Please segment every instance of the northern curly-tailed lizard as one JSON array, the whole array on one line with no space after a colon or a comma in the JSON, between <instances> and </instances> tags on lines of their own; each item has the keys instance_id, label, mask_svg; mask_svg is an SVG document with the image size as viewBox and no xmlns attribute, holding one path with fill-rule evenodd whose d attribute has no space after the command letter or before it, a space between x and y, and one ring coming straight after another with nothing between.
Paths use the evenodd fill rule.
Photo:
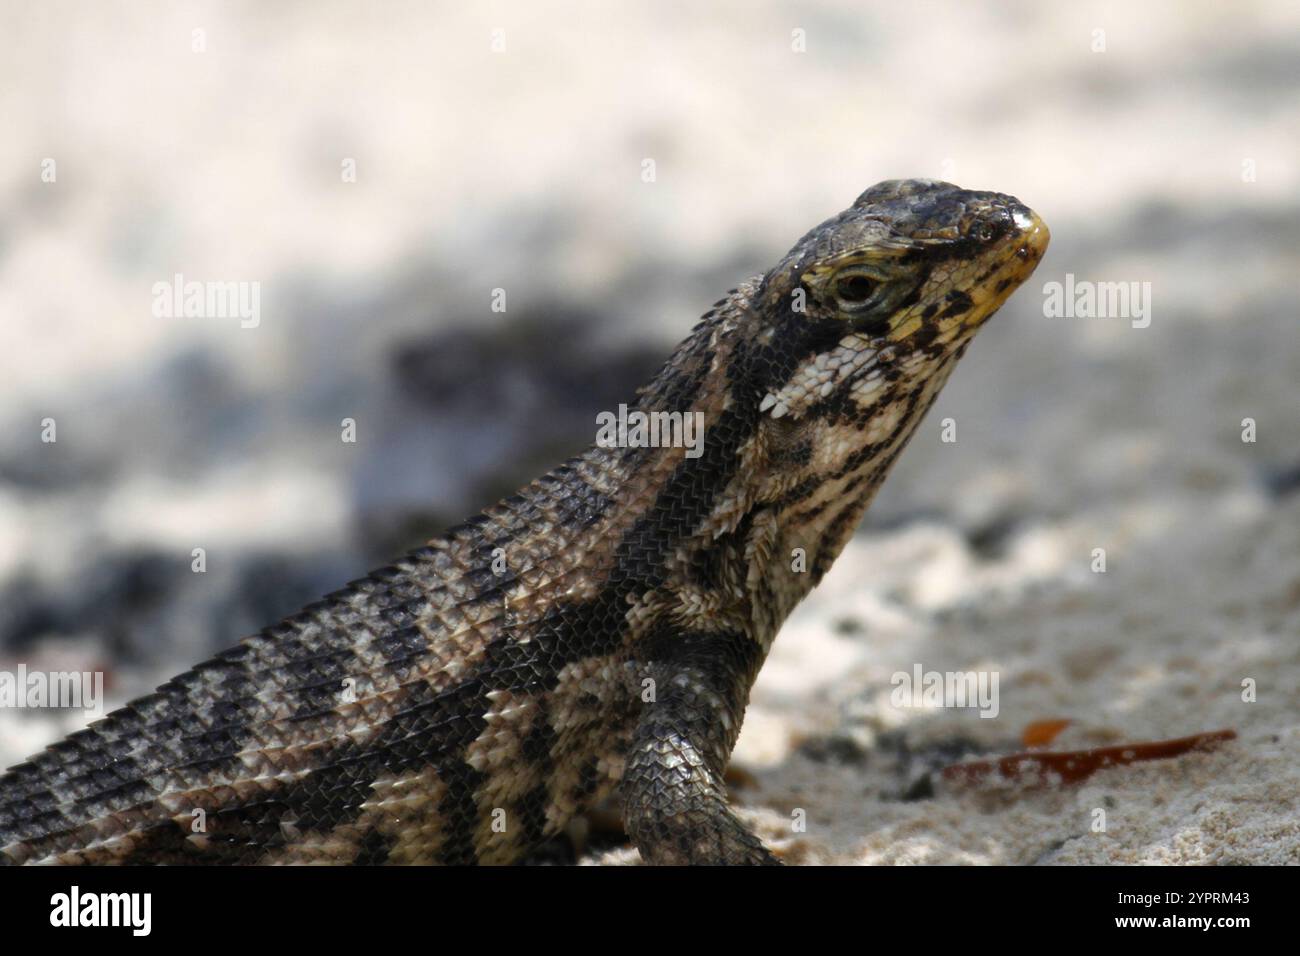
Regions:
<instances>
[{"instance_id":1,"label":"northern curly-tailed lizard","mask_svg":"<svg viewBox=\"0 0 1300 956\"><path fill-rule=\"evenodd\" d=\"M0 860L12 863L499 863L519 860L595 802L616 791L628 835L646 860L657 863L770 863L777 859L728 807L722 779L756 675L787 614L830 567L979 327L1033 271L1049 241L1039 217L1012 197L923 180L882 182L802 238L772 270L741 283L707 313L636 400L632 412L687 414L704 425L693 448L604 441L446 534L188 671L0 777Z\"/></svg>"}]
</instances>

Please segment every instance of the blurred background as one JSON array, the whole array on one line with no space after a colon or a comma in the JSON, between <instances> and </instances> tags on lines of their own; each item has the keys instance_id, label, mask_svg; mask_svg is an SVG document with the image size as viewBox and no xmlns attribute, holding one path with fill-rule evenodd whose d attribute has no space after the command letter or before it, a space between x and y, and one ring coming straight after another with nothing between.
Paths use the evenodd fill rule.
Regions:
<instances>
[{"instance_id":1,"label":"blurred background","mask_svg":"<svg viewBox=\"0 0 1300 956\"><path fill-rule=\"evenodd\" d=\"M881 178L931 177L1016 195L1048 221L1055 239L1037 274L979 336L837 567L783 633L757 687L736 761L750 776L738 795L751 821L792 858L818 862L1298 862L1300 778L1300 315L1300 8L1294 3L855 3L74 3L0 1L0 668L106 670L113 705L374 567L540 474L593 441L596 413L629 398L715 299ZM932 792L933 770L966 754L1006 752L1026 723L1066 717L1074 747L1234 726L1243 738L1225 752L1108 775L1107 782L990 805L986 797ZM992 668L1002 676L1000 718L891 708L889 675L916 662L935 669ZM1151 283L1151 322L1045 316L1043 284L1076 280ZM188 280L260 283L260 320L155 316L152 287L180 273ZM0 710L0 763L11 764L85 721L84 714ZM1087 809L1113 807L1111 833L1088 834ZM790 838L790 808L808 809L809 833ZM940 442L940 420L957 421L957 443ZM1240 701L1245 678L1261 682L1256 703ZM1093 548L1107 549L1107 573L1092 571ZM192 573L192 549L206 549L207 572ZM356 443L340 441L342 419L356 420Z\"/></svg>"}]
</instances>

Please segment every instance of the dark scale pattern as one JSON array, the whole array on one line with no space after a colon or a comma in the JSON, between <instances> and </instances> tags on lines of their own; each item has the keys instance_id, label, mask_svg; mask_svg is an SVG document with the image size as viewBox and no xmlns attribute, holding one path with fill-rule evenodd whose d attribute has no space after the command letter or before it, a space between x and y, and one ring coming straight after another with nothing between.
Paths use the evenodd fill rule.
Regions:
<instances>
[{"instance_id":1,"label":"dark scale pattern","mask_svg":"<svg viewBox=\"0 0 1300 956\"><path fill-rule=\"evenodd\" d=\"M0 863L498 863L520 860L617 787L628 834L648 862L771 863L778 859L728 806L721 778L740 729L751 685L785 616L828 569L980 325L1032 271L1047 245L1047 229L1013 198L911 179L882 183L803 237L778 265L717 301L637 399L636 410L703 415L703 454L687 459L680 448L593 448L432 542L200 665L0 777ZM807 551L804 569L791 563L795 547Z\"/></svg>"}]
</instances>

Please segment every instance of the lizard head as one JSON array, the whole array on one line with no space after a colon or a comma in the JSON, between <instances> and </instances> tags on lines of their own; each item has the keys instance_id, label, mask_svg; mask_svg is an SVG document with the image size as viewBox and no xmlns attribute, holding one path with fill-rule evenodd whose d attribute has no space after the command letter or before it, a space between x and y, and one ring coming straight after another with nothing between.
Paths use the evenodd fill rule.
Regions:
<instances>
[{"instance_id":1,"label":"lizard head","mask_svg":"<svg viewBox=\"0 0 1300 956\"><path fill-rule=\"evenodd\" d=\"M779 264L750 288L745 303L743 402L758 420L741 466L749 501L777 506L783 525L815 555L815 580L843 546L891 466L930 407L977 330L1031 274L1048 246L1049 231L1034 212L1009 195L968 190L930 180L885 181L869 189L848 209L806 234Z\"/></svg>"},{"instance_id":2,"label":"lizard head","mask_svg":"<svg viewBox=\"0 0 1300 956\"><path fill-rule=\"evenodd\" d=\"M1050 241L1047 228L1034 212L1009 195L968 190L933 180L895 180L879 183L862 194L851 207L808 232L763 280L758 293L759 312L771 320L767 335L812 345L812 350L766 385L762 410L774 418L798 418L819 412L854 416L864 421L887 393L893 398L949 371L977 330L1033 271Z\"/></svg>"},{"instance_id":3,"label":"lizard head","mask_svg":"<svg viewBox=\"0 0 1300 956\"><path fill-rule=\"evenodd\" d=\"M885 181L867 190L848 209L805 234L772 271L744 282L715 304L652 382L640 391L638 412L698 415L701 443L659 458L665 483L657 495L664 515L677 515L681 501L690 501L689 517L710 512L693 525L693 534L709 548L721 537L746 529L745 560L772 561L772 570L750 565L737 579L770 592L752 605L768 612L766 634L833 561L976 331L1032 273L1050 241L1047 229L1034 212L1010 196L926 180ZM802 549L810 575L781 573L794 549ZM631 462L646 461L647 449L631 446L623 453Z\"/></svg>"}]
</instances>

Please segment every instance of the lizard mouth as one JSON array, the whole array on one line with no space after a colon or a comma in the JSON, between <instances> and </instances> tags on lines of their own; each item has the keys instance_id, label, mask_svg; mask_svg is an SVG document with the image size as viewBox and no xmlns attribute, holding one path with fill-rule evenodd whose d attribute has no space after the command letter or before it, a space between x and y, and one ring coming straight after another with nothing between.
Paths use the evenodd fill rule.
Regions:
<instances>
[{"instance_id":1,"label":"lizard mouth","mask_svg":"<svg viewBox=\"0 0 1300 956\"><path fill-rule=\"evenodd\" d=\"M1050 243L1050 231L1040 217L1031 209L1016 202L1012 207L1012 228L990 253L994 269L980 291L984 292L989 306L986 316L1001 306L1016 288L1029 278L1037 266Z\"/></svg>"},{"instance_id":2,"label":"lizard mouth","mask_svg":"<svg viewBox=\"0 0 1300 956\"><path fill-rule=\"evenodd\" d=\"M1043 255L1050 242L1050 230L1036 213L1026 207L1021 207L1013 214L1013 221L1019 233L1011 240L1016 244L1015 253L1016 258L1027 266L1022 279L1027 278Z\"/></svg>"},{"instance_id":3,"label":"lizard mouth","mask_svg":"<svg viewBox=\"0 0 1300 956\"><path fill-rule=\"evenodd\" d=\"M1050 243L1050 232L1040 216L1010 197L1002 197L1004 209L1010 213L1009 226L999 238L990 241L978 255L972 256L947 272L945 287L932 294L928 311L906 310L888 318L885 332L875 344L882 349L894 345L911 351L918 347L945 351L954 350L968 341L977 331L1033 273Z\"/></svg>"},{"instance_id":4,"label":"lizard mouth","mask_svg":"<svg viewBox=\"0 0 1300 956\"><path fill-rule=\"evenodd\" d=\"M1050 241L1050 231L1041 218L1032 210L1016 202L1012 210L1012 230L985 255L982 279L969 293L973 308L960 317L959 324L963 333L972 333L991 317L1032 274L1045 253Z\"/></svg>"}]
</instances>

